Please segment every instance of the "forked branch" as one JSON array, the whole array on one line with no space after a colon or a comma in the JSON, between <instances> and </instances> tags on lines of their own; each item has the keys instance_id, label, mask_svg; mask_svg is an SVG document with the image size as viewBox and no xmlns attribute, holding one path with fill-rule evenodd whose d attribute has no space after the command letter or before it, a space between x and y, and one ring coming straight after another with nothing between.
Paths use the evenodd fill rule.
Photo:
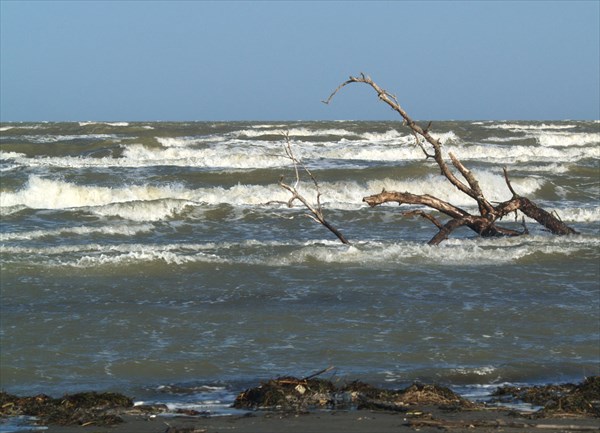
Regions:
<instances>
[{"instance_id":1,"label":"forked branch","mask_svg":"<svg viewBox=\"0 0 600 433\"><path fill-rule=\"evenodd\" d=\"M325 227L335 235L343 244L350 245L350 243L341 232L327 221L324 215L321 200L321 193L319 185L316 178L306 165L299 160L294 154L291 146L291 142L288 131L284 135L285 140L284 147L285 156L292 161L294 168L296 178L293 186L285 183L283 175L279 178L279 185L291 193L291 197L286 204L291 208L296 200L300 201L309 212L307 216ZM316 206L309 202L298 190L300 182L300 169L305 172L312 181L314 185L316 193Z\"/></svg>"},{"instance_id":2,"label":"forked branch","mask_svg":"<svg viewBox=\"0 0 600 433\"><path fill-rule=\"evenodd\" d=\"M480 195L456 177L444 160L441 148L442 144L440 140L430 135L429 130L431 126L431 121L425 129L421 128L407 113L399 104L396 96L383 89L379 86L367 75L361 73L359 77L350 76L349 79L336 88L332 94L327 99L321 102L329 104L335 95L345 86L352 83L363 83L368 85L374 89L378 94L378 98L384 102L400 115L403 119L405 124L409 127L415 136L417 143L421 148L427 158L433 157L441 170L442 174L457 188L464 193L477 200ZM433 154L430 154L417 137L422 136L433 148ZM479 207L486 207L482 203Z\"/></svg>"},{"instance_id":3,"label":"forked branch","mask_svg":"<svg viewBox=\"0 0 600 433\"><path fill-rule=\"evenodd\" d=\"M429 194L419 195L403 192L386 191L363 198L371 207L390 202L396 202L401 205L405 204L426 206L450 217L449 221L443 224L431 215L419 210L411 213L415 215L420 215L430 220L438 227L439 231L428 243L437 245L448 237L458 227L467 226L481 236L517 236L527 233L527 229L521 232L499 226L495 223L510 213L519 211L538 222L554 234L577 234L575 230L563 223L560 219L536 205L532 201L517 194L510 183L506 169L504 169L504 177L513 199L494 206L487 200L475 175L452 153L448 155L454 168L459 173L455 174L445 160L442 153L442 142L430 135L431 121L424 130L411 119L399 103L396 96L381 88L368 76L361 73L359 77L351 77L336 88L324 102L328 105L338 92L350 83L365 83L376 91L379 99L386 103L403 118L403 123L409 127L418 145L426 156L435 160L443 176L460 191L475 200L478 206L479 215L473 215L462 209ZM419 137L423 138L432 148L426 148ZM459 179L458 174L466 181Z\"/></svg>"}]
</instances>

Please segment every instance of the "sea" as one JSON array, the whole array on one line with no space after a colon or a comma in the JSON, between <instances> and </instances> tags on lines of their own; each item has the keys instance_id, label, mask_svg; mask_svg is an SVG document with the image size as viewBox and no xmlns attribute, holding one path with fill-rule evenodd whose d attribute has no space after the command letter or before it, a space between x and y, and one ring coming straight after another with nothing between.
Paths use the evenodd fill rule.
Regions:
<instances>
[{"instance_id":1,"label":"sea","mask_svg":"<svg viewBox=\"0 0 600 433\"><path fill-rule=\"evenodd\" d=\"M231 404L241 390L280 376L304 377L332 367L319 377L335 381L359 380L390 388L402 388L415 381L443 384L470 398L484 398L499 385L575 382L600 373L600 121L441 121L432 123L430 133L441 140L444 152L452 152L476 175L487 198L494 203L512 198L501 170L506 167L513 188L579 231L578 235L556 236L523 215L508 215L502 225L529 233L520 237L483 238L463 227L438 246L427 245L438 229L427 219L403 214L422 207L392 204L369 208L362 198L386 190L432 195L476 213L476 203L447 182L431 158L427 159L408 128L395 121L223 122L48 122L0 124L1 223L0 388L17 395L47 394L55 397L81 391L119 391L143 403L159 403L221 415L232 413ZM279 185L280 179L293 186L311 203L320 204L326 219L352 243L344 246L330 231L310 218L306 208ZM298 165L285 156L286 135Z\"/></svg>"}]
</instances>

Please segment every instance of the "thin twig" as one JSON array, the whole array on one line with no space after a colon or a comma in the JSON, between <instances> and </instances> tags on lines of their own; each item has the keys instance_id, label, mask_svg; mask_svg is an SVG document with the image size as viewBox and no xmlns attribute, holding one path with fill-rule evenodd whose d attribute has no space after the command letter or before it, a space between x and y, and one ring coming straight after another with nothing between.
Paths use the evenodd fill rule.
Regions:
<instances>
[{"instance_id":1,"label":"thin twig","mask_svg":"<svg viewBox=\"0 0 600 433\"><path fill-rule=\"evenodd\" d=\"M508 176L508 172L507 167L503 167L503 170L505 181L511 193L513 198L518 198L519 196L514 190L512 186Z\"/></svg>"},{"instance_id":2,"label":"thin twig","mask_svg":"<svg viewBox=\"0 0 600 433\"><path fill-rule=\"evenodd\" d=\"M330 366L310 375L303 378L300 380L305 381L311 379L325 373L330 371L334 369L336 367L332 366Z\"/></svg>"},{"instance_id":3,"label":"thin twig","mask_svg":"<svg viewBox=\"0 0 600 433\"><path fill-rule=\"evenodd\" d=\"M293 162L296 179L294 186L288 185L283 181L284 177L282 175L279 180L279 185L291 193L291 196L287 204L289 208L293 206L294 201L298 200L311 212L305 215L329 229L343 244L349 245L350 243L340 231L329 223L324 216L321 201L321 191L317 179L304 163L301 162L294 154L291 145L291 141L289 137L289 133L285 133L284 136L285 141L284 146L285 155ZM303 169L306 174L311 178L316 190L316 207L312 204L297 190L300 183L300 173L299 166Z\"/></svg>"}]
</instances>

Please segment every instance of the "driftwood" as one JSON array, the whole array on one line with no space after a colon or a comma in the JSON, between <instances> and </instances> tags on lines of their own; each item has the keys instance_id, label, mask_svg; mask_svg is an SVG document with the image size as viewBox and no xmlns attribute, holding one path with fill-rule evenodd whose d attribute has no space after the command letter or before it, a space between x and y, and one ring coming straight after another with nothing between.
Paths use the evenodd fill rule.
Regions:
<instances>
[{"instance_id":1,"label":"driftwood","mask_svg":"<svg viewBox=\"0 0 600 433\"><path fill-rule=\"evenodd\" d=\"M285 184L283 175L279 180L279 185L291 193L291 197L287 203L288 207L292 207L296 200L300 201L307 209L310 213L307 216L325 227L330 231L344 244L349 245L350 243L340 231L335 227L325 218L321 202L321 193L319 185L316 178L306 165L301 162L294 154L292 150L289 134L285 132L284 136L285 140L284 149L286 157L291 160L294 166L296 180L294 185ZM300 171L299 166L309 176L314 186L316 193L316 204L311 203L297 190L300 182Z\"/></svg>"},{"instance_id":2,"label":"driftwood","mask_svg":"<svg viewBox=\"0 0 600 433\"><path fill-rule=\"evenodd\" d=\"M324 103L328 104L341 89L352 83L364 83L376 91L379 99L387 104L402 117L404 122L410 129L426 158L435 160L443 176L456 188L476 202L479 214L473 214L467 211L429 194L418 195L407 192L385 191L362 198L371 207L385 203L396 202L400 205L404 204L424 206L452 218L445 223L441 223L434 215L419 211L409 212L405 215L420 215L431 221L440 230L428 243L432 245L437 245L446 239L456 229L463 226L468 227L483 237L500 236L518 236L527 233L527 229L519 231L499 226L497 222L507 215L519 211L541 224L549 231L557 235L577 234L575 230L563 223L559 218L543 209L527 198L519 196L514 190L510 182L506 168L504 168L504 179L512 196L510 200L494 205L485 196L474 174L452 153L448 154L451 166L445 160L442 151L442 142L430 134L431 122L424 128L415 123L401 107L396 97L380 87L367 76L362 74L358 77L351 77L337 87Z\"/></svg>"}]
</instances>

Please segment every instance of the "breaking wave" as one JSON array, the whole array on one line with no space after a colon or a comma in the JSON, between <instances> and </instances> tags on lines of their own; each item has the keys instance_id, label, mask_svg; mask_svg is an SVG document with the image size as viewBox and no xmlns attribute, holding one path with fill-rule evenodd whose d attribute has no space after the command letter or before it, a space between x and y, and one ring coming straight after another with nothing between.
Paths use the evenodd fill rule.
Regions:
<instances>
[{"instance_id":1,"label":"breaking wave","mask_svg":"<svg viewBox=\"0 0 600 433\"><path fill-rule=\"evenodd\" d=\"M4 242L9 241L32 240L43 238L55 238L67 236L87 236L95 234L110 236L119 236L130 237L142 233L152 231L153 225L145 224L135 225L127 224L125 225L116 225L97 227L88 227L84 226L72 227L66 227L58 229L25 231L9 233L0 233L0 241Z\"/></svg>"},{"instance_id":2,"label":"breaking wave","mask_svg":"<svg viewBox=\"0 0 600 433\"><path fill-rule=\"evenodd\" d=\"M600 238L585 236L559 238L544 236L530 236L525 240L521 238L485 239L451 239L438 246L430 246L421 242L402 241L393 243L381 242L361 242L349 247L330 240L318 240L306 242L292 241L249 241L238 243L223 243L129 244L103 245L98 244L68 245L41 248L18 246L3 246L3 253L7 255L6 263L27 260L33 255L45 258L42 262L51 267L66 266L85 268L110 265L128 265L152 262L180 265L190 263L215 263L246 264L268 266L295 266L300 264L323 265L331 264L381 267L396 266L410 266L415 263L425 261L430 264L444 267L460 265L495 266L518 262L534 255L559 256L569 256L586 251L593 252L600 246Z\"/></svg>"},{"instance_id":3,"label":"breaking wave","mask_svg":"<svg viewBox=\"0 0 600 433\"><path fill-rule=\"evenodd\" d=\"M229 204L235 206L267 206L275 204L285 204L289 199L289 194L276 184L264 185L239 184L229 187L220 186L192 189L186 188L180 185L127 185L117 188L83 185L57 180L48 179L33 175L22 189L12 192L4 192L0 198L0 207L5 208L23 206L33 209L50 209L95 208L94 212L105 212L123 215L140 213L145 214L141 206L150 206L156 211L161 208L169 215L180 211L184 206L204 204ZM426 178L402 180L394 179L373 180L362 183L352 181L324 182L320 184L323 204L331 208L348 209L357 209L363 207L362 198L384 189L391 191L410 191L415 194L435 193L441 199L462 205L472 205L471 200L438 176L427 176ZM484 190L494 191L488 196L492 200L505 200L511 197L502 177L484 171L476 173ZM531 195L543 185L544 181L536 178L513 179L513 185L517 186L522 193ZM297 189L309 199L317 195L311 183L301 183Z\"/></svg>"}]
</instances>

